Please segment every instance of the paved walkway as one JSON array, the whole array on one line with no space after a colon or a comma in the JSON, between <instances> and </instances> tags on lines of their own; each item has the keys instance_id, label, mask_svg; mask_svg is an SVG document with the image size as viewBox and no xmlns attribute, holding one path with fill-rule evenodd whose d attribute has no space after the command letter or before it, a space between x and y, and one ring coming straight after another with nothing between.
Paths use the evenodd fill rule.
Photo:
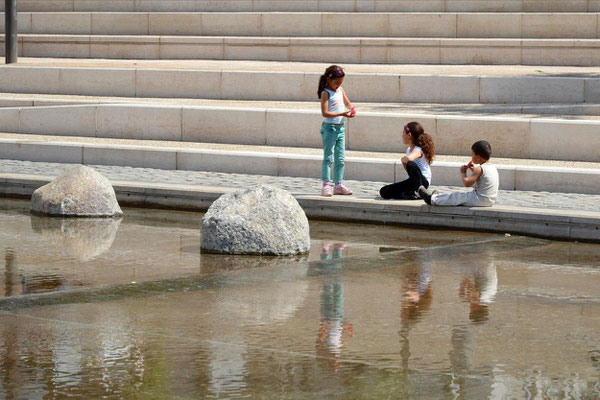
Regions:
<instances>
[{"instance_id":1,"label":"paved walkway","mask_svg":"<svg viewBox=\"0 0 600 400\"><path fill-rule=\"evenodd\" d=\"M260 184L268 184L285 189L295 194L317 194L321 188L319 179L280 177L193 171L180 171L111 166L92 166L111 180L207 186L230 187L243 189L254 187ZM541 209L592 211L596 212L600 211L600 195L592 195L542 192L518 191L500 191L497 205L524 207L533 207ZM0 173L8 173L44 176L55 176L68 169L73 167L73 164L65 164L4 160L0 160ZM355 193L356 197L372 199L378 197L378 190L386 182L347 181L346 183ZM463 188L436 186L434 187L442 193L454 190L466 190Z\"/></svg>"}]
</instances>

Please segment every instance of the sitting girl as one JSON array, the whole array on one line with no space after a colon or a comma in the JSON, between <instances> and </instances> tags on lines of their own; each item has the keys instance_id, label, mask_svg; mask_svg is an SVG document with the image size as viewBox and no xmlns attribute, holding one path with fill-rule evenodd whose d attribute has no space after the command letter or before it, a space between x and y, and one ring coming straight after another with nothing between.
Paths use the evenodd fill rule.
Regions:
<instances>
[{"instance_id":1,"label":"sitting girl","mask_svg":"<svg viewBox=\"0 0 600 400\"><path fill-rule=\"evenodd\" d=\"M408 175L408 179L382 187L379 192L382 199L396 199L415 200L421 198L416 192L421 185L428 189L431 182L432 175L430 165L435 157L435 148L432 137L424 131L423 127L417 122L411 122L404 126L402 134L402 139L404 144L408 145L405 156L401 160Z\"/></svg>"}]
</instances>

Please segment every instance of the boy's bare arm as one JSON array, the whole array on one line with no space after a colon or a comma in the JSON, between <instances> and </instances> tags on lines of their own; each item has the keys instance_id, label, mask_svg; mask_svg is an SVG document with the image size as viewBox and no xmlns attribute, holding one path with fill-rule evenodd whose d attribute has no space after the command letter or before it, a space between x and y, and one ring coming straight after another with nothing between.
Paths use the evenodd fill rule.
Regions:
<instances>
[{"instance_id":1,"label":"boy's bare arm","mask_svg":"<svg viewBox=\"0 0 600 400\"><path fill-rule=\"evenodd\" d=\"M467 165L460 166L460 171L463 183L466 187L470 187L477 182L477 181L481 176L484 170L478 165L474 165L471 161ZM467 177L467 171L470 170L471 174Z\"/></svg>"}]
</instances>

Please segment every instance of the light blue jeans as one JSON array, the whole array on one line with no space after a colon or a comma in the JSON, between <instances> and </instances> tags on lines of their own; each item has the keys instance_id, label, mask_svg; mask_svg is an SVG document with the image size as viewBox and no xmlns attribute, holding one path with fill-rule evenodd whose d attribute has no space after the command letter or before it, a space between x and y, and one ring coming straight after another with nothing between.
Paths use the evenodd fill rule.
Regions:
<instances>
[{"instance_id":1,"label":"light blue jeans","mask_svg":"<svg viewBox=\"0 0 600 400\"><path fill-rule=\"evenodd\" d=\"M323 142L324 155L321 172L321 179L324 181L331 181L331 166L334 162L334 182L339 183L343 182L345 153L345 125L335 125L323 123L321 129L322 142Z\"/></svg>"}]
</instances>

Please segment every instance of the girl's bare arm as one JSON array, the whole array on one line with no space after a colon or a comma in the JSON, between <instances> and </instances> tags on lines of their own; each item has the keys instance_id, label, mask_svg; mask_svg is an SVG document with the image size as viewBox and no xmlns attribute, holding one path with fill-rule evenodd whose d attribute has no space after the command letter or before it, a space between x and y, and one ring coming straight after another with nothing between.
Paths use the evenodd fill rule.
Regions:
<instances>
[{"instance_id":1,"label":"girl's bare arm","mask_svg":"<svg viewBox=\"0 0 600 400\"><path fill-rule=\"evenodd\" d=\"M401 158L401 162L402 162L405 169L406 169L406 164L411 161L413 161L423 156L423 153L419 150L415 149L408 154Z\"/></svg>"},{"instance_id":2,"label":"girl's bare arm","mask_svg":"<svg viewBox=\"0 0 600 400\"><path fill-rule=\"evenodd\" d=\"M341 86L344 102L344 103L348 109L351 109L353 106L346 93L342 86Z\"/></svg>"}]
</instances>

